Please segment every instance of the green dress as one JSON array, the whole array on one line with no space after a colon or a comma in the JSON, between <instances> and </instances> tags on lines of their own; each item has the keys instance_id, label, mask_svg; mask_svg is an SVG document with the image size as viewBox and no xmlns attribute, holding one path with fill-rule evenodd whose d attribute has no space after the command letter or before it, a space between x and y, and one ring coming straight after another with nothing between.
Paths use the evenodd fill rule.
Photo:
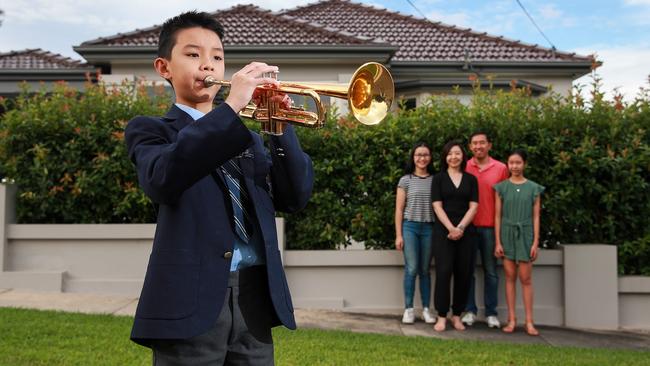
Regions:
<instances>
[{"instance_id":1,"label":"green dress","mask_svg":"<svg viewBox=\"0 0 650 366\"><path fill-rule=\"evenodd\" d=\"M516 262L523 261L527 262L530 261L530 252L533 242L533 208L536 199L546 188L530 180L520 184L514 184L508 179L495 185L494 189L502 200L501 225L500 235L505 257Z\"/></svg>"}]
</instances>

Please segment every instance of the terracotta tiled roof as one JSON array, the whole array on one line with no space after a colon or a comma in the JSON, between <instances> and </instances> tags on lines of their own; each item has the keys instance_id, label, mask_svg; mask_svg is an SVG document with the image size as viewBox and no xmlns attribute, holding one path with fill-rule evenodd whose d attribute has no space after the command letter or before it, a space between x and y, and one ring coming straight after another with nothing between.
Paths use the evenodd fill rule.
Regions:
<instances>
[{"instance_id":1,"label":"terracotta tiled roof","mask_svg":"<svg viewBox=\"0 0 650 366\"><path fill-rule=\"evenodd\" d=\"M89 65L76 60L46 51L38 49L28 49L20 51L12 51L5 53L0 53L0 69L14 70L25 69L51 70L74 69L84 68Z\"/></svg>"},{"instance_id":2,"label":"terracotta tiled roof","mask_svg":"<svg viewBox=\"0 0 650 366\"><path fill-rule=\"evenodd\" d=\"M440 22L432 22L428 20L352 2L347 0L326 0L285 11L281 13L301 19L326 25L329 27L372 38L384 39L399 48L392 61L463 61L466 55L473 61L591 61L589 57L555 51L535 45L526 44L521 42L444 24Z\"/></svg>"},{"instance_id":3,"label":"terracotta tiled roof","mask_svg":"<svg viewBox=\"0 0 650 366\"><path fill-rule=\"evenodd\" d=\"M226 30L224 45L348 45L369 44L374 43L371 39L342 31L328 29L323 25L313 25L306 21L268 11L253 5L239 5L229 9L212 13L224 26ZM81 46L103 45L112 46L157 46L161 24L152 27L84 42Z\"/></svg>"}]
</instances>

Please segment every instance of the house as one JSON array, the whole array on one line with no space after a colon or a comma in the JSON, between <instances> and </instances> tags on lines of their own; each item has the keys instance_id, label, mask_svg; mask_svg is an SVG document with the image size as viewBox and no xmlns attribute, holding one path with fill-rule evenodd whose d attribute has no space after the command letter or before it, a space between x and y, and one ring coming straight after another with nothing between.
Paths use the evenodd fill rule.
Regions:
<instances>
[{"instance_id":1,"label":"house","mask_svg":"<svg viewBox=\"0 0 650 366\"><path fill-rule=\"evenodd\" d=\"M0 97L11 98L17 96L21 90L21 84L25 83L29 89L33 91L38 90L43 86L48 89L52 87L53 82L64 80L72 87L79 89L83 88L84 82L97 82L97 73L95 67L86 63L39 49L25 49L25 50L0 53Z\"/></svg>"},{"instance_id":2,"label":"house","mask_svg":"<svg viewBox=\"0 0 650 366\"><path fill-rule=\"evenodd\" d=\"M418 105L433 93L449 93L457 86L460 99L470 99L473 83L478 82L497 88L509 89L512 85L529 88L533 95L540 95L552 90L561 94L568 94L574 80L590 72L595 63L593 57L577 55L437 22L346 0L325 0L279 12L272 12L253 5L240 5L212 13L227 28L224 40L227 64L226 77L253 60L262 61L280 66L280 80L325 83L347 83L358 66L369 61L382 63L390 69L394 79L397 97L405 100L410 107ZM105 81L116 82L127 80L145 79L155 83L164 81L153 71L152 62L156 56L157 42L160 25L87 41L72 48L91 65L100 68Z\"/></svg>"}]
</instances>

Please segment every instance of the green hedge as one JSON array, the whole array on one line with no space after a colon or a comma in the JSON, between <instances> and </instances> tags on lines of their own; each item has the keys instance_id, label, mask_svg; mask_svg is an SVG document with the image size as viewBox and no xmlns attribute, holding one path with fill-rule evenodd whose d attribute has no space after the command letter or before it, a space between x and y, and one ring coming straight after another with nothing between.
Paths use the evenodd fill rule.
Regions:
<instances>
[{"instance_id":1,"label":"green hedge","mask_svg":"<svg viewBox=\"0 0 650 366\"><path fill-rule=\"evenodd\" d=\"M303 146L315 161L316 185L313 197L304 213L288 220L287 242L295 249L332 248L338 243L348 243L352 240L362 241L370 248L391 248L394 240L393 214L396 185L414 141L423 140L433 146L434 162L437 169L441 147L450 139L466 139L476 129L488 131L494 139L493 155L503 161L511 149L519 147L529 151L528 177L548 187L543 199L542 226L542 242L545 247L553 247L562 243L612 243L621 245L620 267L626 273L650 273L648 262L650 250L650 99L646 93L627 105L603 100L603 96L595 88L593 101L587 106L579 96L531 98L525 90L490 93L477 90L470 104L464 105L454 98L433 97L426 106L409 111L403 111L377 126L358 126L346 119L332 120L323 131L300 131Z\"/></svg>"},{"instance_id":2,"label":"green hedge","mask_svg":"<svg viewBox=\"0 0 650 366\"><path fill-rule=\"evenodd\" d=\"M323 130L298 129L303 148L312 156L316 173L315 191L304 213L287 217L287 241L292 249L326 249L355 240L364 242L368 248L391 248L394 240L393 216L396 185L414 141L423 140L432 145L436 167L442 145L450 139L466 139L476 128L488 131L494 138L493 155L502 160L511 148L520 147L529 151L528 177L548 187L543 199L542 242L547 248L562 243L613 243L619 245L621 272L649 274L650 242L650 97L645 93L630 104L605 101L596 88L588 105L577 96L532 98L523 90L488 92L477 89L470 105L464 105L454 98L433 97L426 106L396 114L377 126L358 125L346 118L331 117ZM59 84L53 92L21 96L2 118L0 129L0 170L18 185L17 213L19 222L54 223L152 222L154 218L152 206L137 186L133 168L126 157L123 140L124 123L137 114L162 115L169 106L169 95L147 93L142 86L108 91L99 86L89 86L83 95Z\"/></svg>"},{"instance_id":3,"label":"green hedge","mask_svg":"<svg viewBox=\"0 0 650 366\"><path fill-rule=\"evenodd\" d=\"M158 88L153 94L143 85L131 87L125 85L107 89L103 87L89 84L83 94L59 82L50 93L43 89L32 95L25 89L23 94L8 106L9 111L2 116L0 128L0 171L2 175L14 181L19 188L16 207L17 221L21 223L99 223L150 222L154 220L153 206L139 188L133 167L126 155L124 140L124 128L129 119L137 115L160 115L168 109L170 97Z\"/></svg>"}]
</instances>

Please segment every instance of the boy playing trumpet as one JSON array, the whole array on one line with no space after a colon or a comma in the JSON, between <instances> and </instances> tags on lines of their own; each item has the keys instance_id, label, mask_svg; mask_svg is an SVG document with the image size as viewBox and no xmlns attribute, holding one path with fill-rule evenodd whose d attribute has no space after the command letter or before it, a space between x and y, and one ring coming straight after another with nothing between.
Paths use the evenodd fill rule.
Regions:
<instances>
[{"instance_id":1,"label":"boy playing trumpet","mask_svg":"<svg viewBox=\"0 0 650 366\"><path fill-rule=\"evenodd\" d=\"M303 152L291 126L286 126L283 136L270 136L269 153L265 148L261 137L247 129L237 114L251 99L257 86L265 84L277 85L277 80L263 77L265 73L277 72L278 67L256 62L247 65L232 76L230 93L224 103L213 109L213 101L219 86L205 87L203 81L208 74L221 81L224 74L223 26L207 13L187 12L166 21L162 27L154 66L159 75L171 83L176 96L175 103L164 117L137 116L128 123L125 133L129 156L135 165L140 186L158 208L157 229L131 336L133 341L151 348L155 365L189 364L194 365L234 364L273 365L272 327L282 324L291 329L296 328L291 299L279 253L274 213L276 209L291 212L299 210L307 204L313 185L313 169L310 157ZM281 103L288 104L288 98L284 96Z\"/></svg>"}]
</instances>

